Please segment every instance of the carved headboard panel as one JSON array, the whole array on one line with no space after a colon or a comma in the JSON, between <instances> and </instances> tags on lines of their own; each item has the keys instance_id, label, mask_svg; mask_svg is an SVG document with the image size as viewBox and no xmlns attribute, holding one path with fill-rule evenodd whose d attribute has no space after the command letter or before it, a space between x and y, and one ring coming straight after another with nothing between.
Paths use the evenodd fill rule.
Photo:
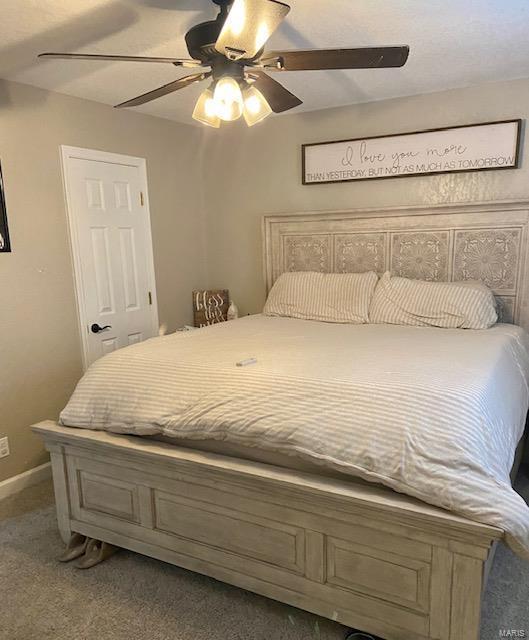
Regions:
<instances>
[{"instance_id":1,"label":"carved headboard panel","mask_svg":"<svg viewBox=\"0 0 529 640\"><path fill-rule=\"evenodd\" d=\"M500 303L503 321L519 324L529 330L529 276L528 245L529 201L459 205L337 212L264 216L264 258L267 292L281 273L288 271L359 272L374 270L381 274L387 270L398 276L435 281L481 280L493 290Z\"/></svg>"}]
</instances>

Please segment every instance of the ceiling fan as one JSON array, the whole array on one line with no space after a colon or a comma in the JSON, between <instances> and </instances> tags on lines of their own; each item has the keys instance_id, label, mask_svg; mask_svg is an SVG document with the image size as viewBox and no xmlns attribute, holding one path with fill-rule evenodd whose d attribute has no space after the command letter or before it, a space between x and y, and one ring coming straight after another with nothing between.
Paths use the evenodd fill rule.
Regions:
<instances>
[{"instance_id":1,"label":"ceiling fan","mask_svg":"<svg viewBox=\"0 0 529 640\"><path fill-rule=\"evenodd\" d=\"M311 70L359 69L401 67L406 63L409 53L409 46L366 47L347 49L279 51L264 52L264 45L290 11L290 6L278 0L211 0L221 8L216 20L200 23L190 29L184 37L191 59L90 54L56 53L41 53L39 58L48 58L166 63L181 67L197 69L197 73L179 79L115 106L121 108L141 105L191 85L212 78L212 84L199 96L192 118L212 127L219 127L222 121L232 121L244 116L249 127L261 121L273 112L279 113L298 107L302 101L269 75L265 71L276 72Z\"/></svg>"}]
</instances>

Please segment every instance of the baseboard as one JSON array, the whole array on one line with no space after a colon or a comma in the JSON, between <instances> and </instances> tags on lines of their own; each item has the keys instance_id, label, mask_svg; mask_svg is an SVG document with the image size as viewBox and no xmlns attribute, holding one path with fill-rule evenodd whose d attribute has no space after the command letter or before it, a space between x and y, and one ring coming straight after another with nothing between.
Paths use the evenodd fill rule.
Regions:
<instances>
[{"instance_id":1,"label":"baseboard","mask_svg":"<svg viewBox=\"0 0 529 640\"><path fill-rule=\"evenodd\" d=\"M15 476L0 482L0 499L1 499L11 496L28 487L39 483L46 480L51 477L51 463L48 462Z\"/></svg>"}]
</instances>

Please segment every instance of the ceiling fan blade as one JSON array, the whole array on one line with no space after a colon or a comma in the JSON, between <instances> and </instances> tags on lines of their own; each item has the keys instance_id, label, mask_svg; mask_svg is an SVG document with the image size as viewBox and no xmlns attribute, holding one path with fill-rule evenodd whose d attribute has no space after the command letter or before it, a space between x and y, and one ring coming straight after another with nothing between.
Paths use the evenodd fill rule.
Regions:
<instances>
[{"instance_id":1,"label":"ceiling fan blade","mask_svg":"<svg viewBox=\"0 0 529 640\"><path fill-rule=\"evenodd\" d=\"M234 0L221 32L215 45L216 50L232 60L251 59L255 57L273 33L279 26L290 10L290 6L277 0Z\"/></svg>"},{"instance_id":2,"label":"ceiling fan blade","mask_svg":"<svg viewBox=\"0 0 529 640\"><path fill-rule=\"evenodd\" d=\"M248 75L257 79L251 85L259 90L263 95L269 104L272 110L276 113L281 113L301 105L302 101L296 96L289 91L282 85L262 71L257 69L252 69Z\"/></svg>"},{"instance_id":3,"label":"ceiling fan blade","mask_svg":"<svg viewBox=\"0 0 529 640\"><path fill-rule=\"evenodd\" d=\"M197 82L204 80L210 76L211 72L203 73L186 76L163 86L120 104L116 105L116 108L121 108L139 106L184 88Z\"/></svg>"},{"instance_id":4,"label":"ceiling fan blade","mask_svg":"<svg viewBox=\"0 0 529 640\"><path fill-rule=\"evenodd\" d=\"M42 53L38 55L39 58L54 59L68 59L87 60L120 62L136 62L159 63L168 63L176 66L191 67L198 67L203 66L201 62L196 60L175 58L159 57L148 57L138 56L116 55L90 54L60 53Z\"/></svg>"},{"instance_id":5,"label":"ceiling fan blade","mask_svg":"<svg viewBox=\"0 0 529 640\"><path fill-rule=\"evenodd\" d=\"M317 50L281 51L270 52L260 61L264 66L287 71L310 70L353 69L384 68L402 67L407 61L409 54L409 46L391 46L387 47L366 47L350 49Z\"/></svg>"}]
</instances>

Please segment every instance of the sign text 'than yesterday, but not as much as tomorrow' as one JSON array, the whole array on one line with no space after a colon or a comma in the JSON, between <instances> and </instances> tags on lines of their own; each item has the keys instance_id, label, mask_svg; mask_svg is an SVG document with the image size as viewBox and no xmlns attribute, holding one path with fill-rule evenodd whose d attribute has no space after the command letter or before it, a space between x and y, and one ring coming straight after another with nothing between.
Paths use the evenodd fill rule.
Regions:
<instances>
[{"instance_id":1,"label":"sign text 'than yesterday, but not as much as tomorrow'","mask_svg":"<svg viewBox=\"0 0 529 640\"><path fill-rule=\"evenodd\" d=\"M450 128L415 133L304 145L303 150L303 184L312 184L386 178L454 172L514 168L518 166L520 120Z\"/></svg>"}]
</instances>

